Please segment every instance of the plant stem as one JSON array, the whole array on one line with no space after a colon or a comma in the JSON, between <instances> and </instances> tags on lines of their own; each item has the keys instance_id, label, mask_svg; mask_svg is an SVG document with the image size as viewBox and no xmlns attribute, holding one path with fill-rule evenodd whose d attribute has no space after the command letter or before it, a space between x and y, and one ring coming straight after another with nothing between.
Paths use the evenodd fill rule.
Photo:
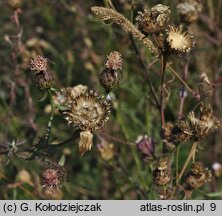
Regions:
<instances>
[{"instance_id":1,"label":"plant stem","mask_svg":"<svg viewBox=\"0 0 222 216\"><path fill-rule=\"evenodd\" d=\"M163 131L165 127L165 97L164 95L165 91L165 75L167 60L167 55L163 54L161 56L161 85L160 102L160 112L161 118L162 134L162 139L165 140L164 133L164 131ZM166 151L166 145L164 141L163 143L163 153L167 152Z\"/></svg>"},{"instance_id":2,"label":"plant stem","mask_svg":"<svg viewBox=\"0 0 222 216\"><path fill-rule=\"evenodd\" d=\"M178 181L177 184L178 184L184 173L191 159L194 158L196 151L196 147L197 149L198 142L194 142L192 146L188 156L185 163L184 164L182 169L178 177Z\"/></svg>"},{"instance_id":3,"label":"plant stem","mask_svg":"<svg viewBox=\"0 0 222 216\"><path fill-rule=\"evenodd\" d=\"M176 184L178 184L178 172L179 158L179 145L177 145L176 148L175 164L176 178Z\"/></svg>"},{"instance_id":4,"label":"plant stem","mask_svg":"<svg viewBox=\"0 0 222 216\"><path fill-rule=\"evenodd\" d=\"M54 104L52 96L52 93L50 89L49 88L48 92L50 100L51 108L51 114L47 127L45 137L46 142L48 143L49 141L50 136L52 127L52 123L54 118Z\"/></svg>"},{"instance_id":5,"label":"plant stem","mask_svg":"<svg viewBox=\"0 0 222 216\"><path fill-rule=\"evenodd\" d=\"M188 156L179 175L176 181L176 184L173 190L171 195L171 199L173 198L177 188L182 177L192 157L194 157L195 153L196 153L196 149L198 144L198 142L194 142L192 146Z\"/></svg>"},{"instance_id":6,"label":"plant stem","mask_svg":"<svg viewBox=\"0 0 222 216\"><path fill-rule=\"evenodd\" d=\"M184 103L187 95L186 94L185 86L186 85L182 84L182 87L180 91L181 91L180 96L180 103L179 108L178 117L179 121L181 118L182 120L183 114ZM189 60L189 56L187 56L186 63L184 67L183 74L183 78L184 82L186 82L188 77Z\"/></svg>"},{"instance_id":7,"label":"plant stem","mask_svg":"<svg viewBox=\"0 0 222 216\"><path fill-rule=\"evenodd\" d=\"M132 36L132 35L129 34L129 37L131 41L132 45L137 56L140 64L143 70L144 74L145 77L151 90L152 95L153 95L157 108L160 110L160 104L158 100L153 86L149 75L148 71L144 62L138 49Z\"/></svg>"}]
</instances>

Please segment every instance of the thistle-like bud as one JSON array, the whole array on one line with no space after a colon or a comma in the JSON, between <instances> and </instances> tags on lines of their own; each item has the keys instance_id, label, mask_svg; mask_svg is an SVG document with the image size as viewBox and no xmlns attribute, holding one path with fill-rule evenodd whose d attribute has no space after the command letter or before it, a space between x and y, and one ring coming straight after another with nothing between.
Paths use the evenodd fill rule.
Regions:
<instances>
[{"instance_id":1,"label":"thistle-like bud","mask_svg":"<svg viewBox=\"0 0 222 216\"><path fill-rule=\"evenodd\" d=\"M108 57L107 56L107 61L105 65L105 69L99 74L99 79L100 83L104 88L106 91L110 91L115 88L119 86L119 84L121 77L120 73L122 69L122 60L121 55L119 52L115 51L113 53L112 51Z\"/></svg>"},{"instance_id":2,"label":"thistle-like bud","mask_svg":"<svg viewBox=\"0 0 222 216\"><path fill-rule=\"evenodd\" d=\"M169 20L170 11L169 7L161 4L159 4L155 6L149 11L148 10L144 10L144 12L138 12L138 16L136 18L136 22L139 29L141 31L145 34L148 34L157 33L164 29L164 28Z\"/></svg>"},{"instance_id":3,"label":"thistle-like bud","mask_svg":"<svg viewBox=\"0 0 222 216\"><path fill-rule=\"evenodd\" d=\"M40 71L39 73L35 74L34 81L37 87L38 87L43 90L46 90L50 88L54 85L54 78L53 74L49 71Z\"/></svg>"},{"instance_id":4,"label":"thistle-like bud","mask_svg":"<svg viewBox=\"0 0 222 216\"><path fill-rule=\"evenodd\" d=\"M62 183L64 182L66 173L64 167L58 164L48 162L48 163L45 168L45 169L42 174L42 184L44 189L52 192L60 187L61 187Z\"/></svg>"},{"instance_id":5,"label":"thistle-like bud","mask_svg":"<svg viewBox=\"0 0 222 216\"><path fill-rule=\"evenodd\" d=\"M37 87L38 86L40 89L45 90L51 88L54 84L54 76L48 69L48 65L49 59L46 58L42 56L38 55L35 58L30 61L30 65L29 66L30 70L34 71L35 73L34 81Z\"/></svg>"},{"instance_id":6,"label":"thistle-like bud","mask_svg":"<svg viewBox=\"0 0 222 216\"><path fill-rule=\"evenodd\" d=\"M212 176L211 171L208 170L208 168L204 168L202 164L198 162L192 164L190 173L187 176L185 181L186 181L188 191L189 190L193 190L198 188L202 186L206 183L210 181Z\"/></svg>"}]
</instances>

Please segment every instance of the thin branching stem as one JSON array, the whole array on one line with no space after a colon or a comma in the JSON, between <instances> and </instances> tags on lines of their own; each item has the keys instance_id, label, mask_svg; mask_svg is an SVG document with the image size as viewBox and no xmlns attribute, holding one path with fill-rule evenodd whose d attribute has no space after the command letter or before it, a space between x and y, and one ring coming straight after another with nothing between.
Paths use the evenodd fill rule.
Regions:
<instances>
[{"instance_id":1,"label":"thin branching stem","mask_svg":"<svg viewBox=\"0 0 222 216\"><path fill-rule=\"evenodd\" d=\"M145 77L147 81L150 88L152 94L154 98L157 108L160 110L160 106L157 96L155 92L155 90L152 84L149 73L145 64L140 53L139 49L138 49L132 36L133 35L129 35L130 40L132 44L134 50L138 58L140 64L143 70L144 74Z\"/></svg>"}]
</instances>

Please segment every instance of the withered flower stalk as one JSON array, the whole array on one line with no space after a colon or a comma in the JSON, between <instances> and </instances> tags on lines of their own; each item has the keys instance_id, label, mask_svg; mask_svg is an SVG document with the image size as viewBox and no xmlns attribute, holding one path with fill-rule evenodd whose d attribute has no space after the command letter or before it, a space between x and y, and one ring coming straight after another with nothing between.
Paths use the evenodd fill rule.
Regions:
<instances>
[{"instance_id":1,"label":"withered flower stalk","mask_svg":"<svg viewBox=\"0 0 222 216\"><path fill-rule=\"evenodd\" d=\"M150 40L141 32L126 18L121 14L113 10L108 8L95 6L91 8L92 12L99 18L104 21L108 20L112 20L115 23L119 25L127 32L131 34L136 38L142 42L154 55L158 55L158 50L154 45L152 41Z\"/></svg>"}]
</instances>

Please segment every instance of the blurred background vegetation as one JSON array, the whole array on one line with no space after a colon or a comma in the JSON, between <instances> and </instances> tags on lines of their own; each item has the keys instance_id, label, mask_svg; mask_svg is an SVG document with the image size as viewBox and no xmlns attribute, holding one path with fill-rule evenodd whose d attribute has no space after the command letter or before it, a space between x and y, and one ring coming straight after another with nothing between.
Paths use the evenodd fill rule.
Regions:
<instances>
[{"instance_id":1,"label":"blurred background vegetation","mask_svg":"<svg viewBox=\"0 0 222 216\"><path fill-rule=\"evenodd\" d=\"M22 5L17 12L20 24L15 24L15 15L13 9L9 7L6 0L0 0L1 11L0 16L0 153L9 148L14 143L19 144L16 148L34 146L45 132L50 115L50 104L48 99L40 101L45 93L37 88L32 81L33 74L28 68L29 60L38 54L42 55L51 60L50 67L56 77L56 89L83 84L104 94L103 88L99 84L98 75L103 69L108 54L115 50L122 54L123 66L121 85L112 92L115 101L110 101L112 108L111 118L102 129L94 138L94 148L82 157L78 156L77 145L78 141L71 140L51 154L47 159L57 162L63 153L66 157L65 167L67 171L66 180L59 192L51 194L46 194L42 191L41 182L41 174L44 164L41 159L31 160L23 160L12 154L0 154L0 199L159 199L152 181L152 172L154 165L152 161L145 161L135 145L137 137L146 134L155 141L155 155L160 156L162 148L160 115L156 108L141 66L128 35L121 28L110 22L102 23L91 13L90 6L107 6L107 0L46 0L36 1L22 0ZM210 1L206 0L200 19L195 23L185 27L192 31L197 43L196 47L189 56L189 72L187 83L193 90L198 92L200 76L203 72L207 73L210 81L215 84L213 97L204 97L203 102L211 103L217 116L221 119L222 108L220 84L222 80L222 36L221 12L222 4L220 0ZM180 18L176 10L176 5L181 1L131 0L112 0L116 9L130 20L134 20L136 11L151 7L158 3L169 5L171 9L171 21L177 25L181 24ZM214 163L222 164L222 133L220 129L202 143L198 151L198 159L211 169ZM170 90L166 112L166 121L177 122L179 108L181 83L171 73L167 73L167 84ZM213 177L213 181L194 193L193 199L222 199L222 173L221 168ZM62 115L56 114L53 124L51 139L52 144L60 143L72 136L73 129L67 125ZM137 45L149 71L154 88L158 93L160 82L160 63L151 64L156 58L137 41ZM188 57L176 57L171 58L172 67L182 76ZM191 95L187 96L184 106L184 116L197 104L196 99ZM183 165L190 147L190 142L181 146L179 169ZM101 142L111 144L105 155L100 152L97 146Z\"/></svg>"}]
</instances>

